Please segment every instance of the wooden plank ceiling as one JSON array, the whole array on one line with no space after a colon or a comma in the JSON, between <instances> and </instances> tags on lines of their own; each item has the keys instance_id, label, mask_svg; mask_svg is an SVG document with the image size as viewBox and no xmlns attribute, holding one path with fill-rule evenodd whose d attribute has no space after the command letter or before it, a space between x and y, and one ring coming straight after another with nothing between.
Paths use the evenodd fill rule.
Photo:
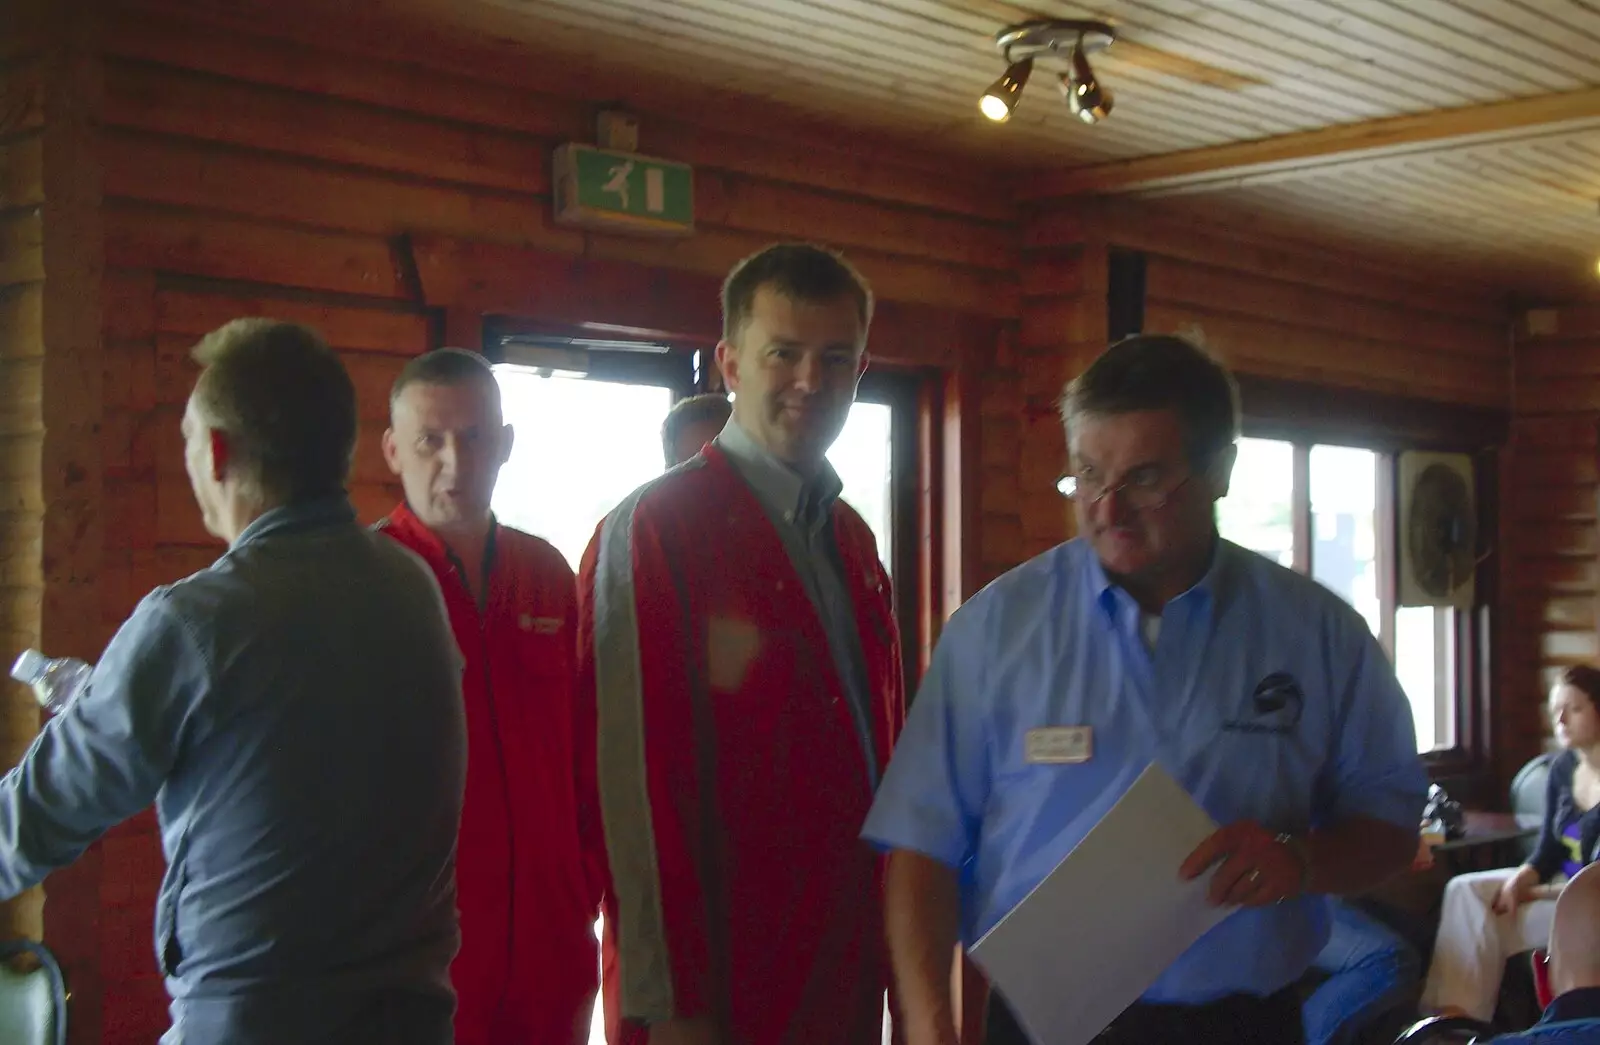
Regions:
<instances>
[{"instance_id":1,"label":"wooden plank ceiling","mask_svg":"<svg viewBox=\"0 0 1600 1045\"><path fill-rule=\"evenodd\" d=\"M454 19L473 19L551 50L784 103L923 142L928 149L968 152L1017 173L1018 194L1035 200L1090 193L1181 194L1178 208L1286 226L1343 243L1414 252L1420 263L1490 278L1534 301L1595 294L1600 222L1600 4L1571 0L1106 0L1094 6L990 0L472 0L429 0ZM977 114L976 98L1003 68L991 37L1008 22L1039 16L1103 18L1118 27L1119 41L1095 62L1096 74L1116 95L1111 118L1091 128L1070 117L1052 82L1065 65L1040 63L1012 121L993 125Z\"/></svg>"}]
</instances>

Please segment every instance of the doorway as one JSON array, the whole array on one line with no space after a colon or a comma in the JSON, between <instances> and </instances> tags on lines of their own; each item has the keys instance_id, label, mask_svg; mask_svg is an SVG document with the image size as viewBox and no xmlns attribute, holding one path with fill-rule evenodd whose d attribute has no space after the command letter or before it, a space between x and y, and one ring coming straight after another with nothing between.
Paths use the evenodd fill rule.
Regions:
<instances>
[{"instance_id":1,"label":"doorway","mask_svg":"<svg viewBox=\"0 0 1600 1045\"><path fill-rule=\"evenodd\" d=\"M575 571L599 521L635 489L664 472L661 425L675 402L705 389L710 350L644 342L585 342L580 339L502 335L490 356L500 386L505 419L516 433L512 453L500 476L492 507L502 523L545 538L561 551ZM867 372L845 426L827 456L843 482L842 498L861 515L876 537L880 557L903 604L914 602L916 591L916 378L904 374Z\"/></svg>"}]
</instances>

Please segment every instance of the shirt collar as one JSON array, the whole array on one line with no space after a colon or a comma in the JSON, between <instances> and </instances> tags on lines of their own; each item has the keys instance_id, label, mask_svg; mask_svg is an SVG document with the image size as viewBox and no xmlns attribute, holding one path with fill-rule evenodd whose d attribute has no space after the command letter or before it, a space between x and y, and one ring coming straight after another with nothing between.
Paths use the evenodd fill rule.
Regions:
<instances>
[{"instance_id":1,"label":"shirt collar","mask_svg":"<svg viewBox=\"0 0 1600 1045\"><path fill-rule=\"evenodd\" d=\"M1569 991L1553 999L1544 1012L1541 1023L1554 1023L1582 1019L1593 1019L1600 1018L1600 987L1585 987Z\"/></svg>"},{"instance_id":2,"label":"shirt collar","mask_svg":"<svg viewBox=\"0 0 1600 1045\"><path fill-rule=\"evenodd\" d=\"M406 541L407 545L431 561L459 565L454 554L440 536L418 517L407 502L403 501L379 524L379 528L389 528ZM497 558L498 532L499 526L497 518L491 511L489 530L485 546L485 565L491 569Z\"/></svg>"},{"instance_id":3,"label":"shirt collar","mask_svg":"<svg viewBox=\"0 0 1600 1045\"><path fill-rule=\"evenodd\" d=\"M237 548L269 537L301 530L354 522L356 514L345 492L338 493L296 502L268 510L248 525L232 543L231 548Z\"/></svg>"},{"instance_id":4,"label":"shirt collar","mask_svg":"<svg viewBox=\"0 0 1600 1045\"><path fill-rule=\"evenodd\" d=\"M834 502L842 491L844 485L831 465L825 458L815 474L807 479L778 459L751 437L735 419L730 419L714 442L727 456L766 507L788 521L814 529L828 519Z\"/></svg>"},{"instance_id":5,"label":"shirt collar","mask_svg":"<svg viewBox=\"0 0 1600 1045\"><path fill-rule=\"evenodd\" d=\"M1210 565L1200 579L1168 604L1185 603L1198 607L1215 605L1225 594L1229 565L1234 554L1233 545L1218 536L1214 543ZM1119 617L1119 603L1129 606L1135 605L1131 597L1107 575L1090 542L1084 540L1084 560L1089 593L1114 622Z\"/></svg>"}]
</instances>

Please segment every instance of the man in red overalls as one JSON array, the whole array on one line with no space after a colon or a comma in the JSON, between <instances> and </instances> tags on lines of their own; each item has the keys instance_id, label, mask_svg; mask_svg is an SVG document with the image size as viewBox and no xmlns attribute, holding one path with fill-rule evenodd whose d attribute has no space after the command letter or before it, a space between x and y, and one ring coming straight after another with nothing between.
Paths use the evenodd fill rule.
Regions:
<instances>
[{"instance_id":1,"label":"man in red overalls","mask_svg":"<svg viewBox=\"0 0 1600 1045\"><path fill-rule=\"evenodd\" d=\"M379 527L420 556L438 577L457 642L467 661L463 685L468 731L468 771L456 864L463 945L451 969L458 998L457 1045L582 1045L587 1041L599 974L594 928L605 871L595 806L593 712L581 713L574 676L575 580L563 556L546 541L498 524L489 507L499 469L510 455L512 432L503 422L498 382L480 355L444 348L414 359L403 369L391 392L391 426L382 441L386 460L403 485L406 499Z\"/></svg>"},{"instance_id":2,"label":"man in red overalls","mask_svg":"<svg viewBox=\"0 0 1600 1045\"><path fill-rule=\"evenodd\" d=\"M901 662L889 584L868 525L840 499L841 482L824 455L845 424L862 370L872 299L862 279L839 256L816 247L780 244L740 263L724 286L724 334L716 359L734 399L733 421L698 456L633 494L603 522L587 552L580 576L580 686L598 701L600 796L609 855L607 1005L624 1045L866 1045L880 1041L888 968L883 940L880 859L856 838L903 717Z\"/></svg>"}]
</instances>

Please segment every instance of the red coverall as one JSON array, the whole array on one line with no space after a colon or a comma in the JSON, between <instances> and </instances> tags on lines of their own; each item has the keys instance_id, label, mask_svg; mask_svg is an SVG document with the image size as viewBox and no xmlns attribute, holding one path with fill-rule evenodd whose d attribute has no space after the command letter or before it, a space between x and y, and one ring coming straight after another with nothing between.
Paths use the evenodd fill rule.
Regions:
<instances>
[{"instance_id":1,"label":"red coverall","mask_svg":"<svg viewBox=\"0 0 1600 1045\"><path fill-rule=\"evenodd\" d=\"M542 539L494 523L487 559L488 584L482 585L484 564L462 564L404 504L378 525L381 530L419 554L438 577L455 636L466 661L463 685L468 732L468 768L457 858L458 901L463 943L451 971L458 998L456 1045L581 1045L586 1042L599 973L594 926L605 877L595 792L593 710L581 711L574 675L576 580L562 555ZM480 611L461 575L470 568L485 601Z\"/></svg>"},{"instance_id":2,"label":"red coverall","mask_svg":"<svg viewBox=\"0 0 1600 1045\"><path fill-rule=\"evenodd\" d=\"M857 837L904 715L900 652L889 586L871 530L842 500L832 508L832 521L867 669L874 774L828 647L823 625L762 506L722 452L712 444L696 465L679 468L635 494L602 523L580 569L580 686L598 700L601 805L610 861L606 977L608 1024L622 1027L618 1045L644 1045L647 1023L702 1015L719 1022L727 1045L877 1045L889 976L882 921L882 859Z\"/></svg>"}]
</instances>

